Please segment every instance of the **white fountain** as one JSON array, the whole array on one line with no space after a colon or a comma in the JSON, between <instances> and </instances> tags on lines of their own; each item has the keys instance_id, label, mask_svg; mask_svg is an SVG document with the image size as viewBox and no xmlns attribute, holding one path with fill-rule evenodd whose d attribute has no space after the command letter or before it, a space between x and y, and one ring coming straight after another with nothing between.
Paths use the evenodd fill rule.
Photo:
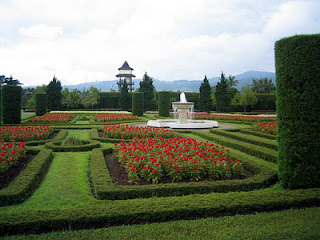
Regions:
<instances>
[{"instance_id":1,"label":"white fountain","mask_svg":"<svg viewBox=\"0 0 320 240\"><path fill-rule=\"evenodd\" d=\"M193 120L192 118L193 116L194 102L188 102L187 100L184 92L183 91L180 95L180 101L178 102L173 102L172 105L173 110L175 118L176 119L167 119L149 120L147 124L148 126L155 127L165 127L175 129L205 129L210 128L219 127L219 125L217 121L204 120Z\"/></svg>"}]
</instances>

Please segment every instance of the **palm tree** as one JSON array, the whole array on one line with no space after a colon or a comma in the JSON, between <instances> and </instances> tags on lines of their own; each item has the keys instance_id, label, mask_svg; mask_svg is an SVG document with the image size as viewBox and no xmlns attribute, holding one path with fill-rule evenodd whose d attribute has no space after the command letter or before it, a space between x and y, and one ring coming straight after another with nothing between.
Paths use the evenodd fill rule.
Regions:
<instances>
[{"instance_id":1,"label":"palm tree","mask_svg":"<svg viewBox=\"0 0 320 240\"><path fill-rule=\"evenodd\" d=\"M229 75L228 80L227 78L227 83L230 88L234 86L237 86L239 82L235 77L236 76Z\"/></svg>"},{"instance_id":2,"label":"palm tree","mask_svg":"<svg viewBox=\"0 0 320 240\"><path fill-rule=\"evenodd\" d=\"M256 92L257 93L271 93L274 89L275 91L275 86L272 81L271 79L266 78L263 78L259 79L253 79L252 82L251 87L252 91Z\"/></svg>"}]
</instances>

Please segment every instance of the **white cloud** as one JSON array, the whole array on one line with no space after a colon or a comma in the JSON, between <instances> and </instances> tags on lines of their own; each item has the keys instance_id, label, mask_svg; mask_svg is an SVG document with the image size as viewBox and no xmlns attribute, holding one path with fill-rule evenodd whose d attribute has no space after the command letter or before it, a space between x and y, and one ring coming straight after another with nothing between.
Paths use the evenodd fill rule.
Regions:
<instances>
[{"instance_id":1,"label":"white cloud","mask_svg":"<svg viewBox=\"0 0 320 240\"><path fill-rule=\"evenodd\" d=\"M218 76L222 71L234 75L249 70L257 70L274 71L274 42L283 37L296 34L320 32L319 16L316 9L320 9L319 1L262 1L257 3L249 0L244 1L176 0L153 1L143 0L114 0L110 1L98 0L27 0L12 0L6 5L0 3L0 12L6 12L7 22L0 21L0 30L5 29L0 36L0 55L6 57L0 59L1 74L12 75L26 85L47 84L55 74L64 84L74 84L79 82L114 79L118 69L126 59L135 70L135 75L140 78L146 70L151 76L163 80L186 79L203 79L205 74L209 77Z\"/></svg>"}]
</instances>

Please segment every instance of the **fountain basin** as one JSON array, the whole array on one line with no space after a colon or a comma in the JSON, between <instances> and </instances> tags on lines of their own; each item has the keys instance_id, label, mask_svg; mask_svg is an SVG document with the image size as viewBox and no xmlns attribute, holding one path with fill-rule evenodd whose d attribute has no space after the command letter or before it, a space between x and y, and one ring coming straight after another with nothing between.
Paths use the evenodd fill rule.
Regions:
<instances>
[{"instance_id":1,"label":"fountain basin","mask_svg":"<svg viewBox=\"0 0 320 240\"><path fill-rule=\"evenodd\" d=\"M186 120L186 123L182 123L177 119L160 119L156 120L149 120L147 124L148 126L162 128L182 129L204 129L215 128L219 127L219 125L217 121L205 120L189 120L191 119Z\"/></svg>"}]
</instances>

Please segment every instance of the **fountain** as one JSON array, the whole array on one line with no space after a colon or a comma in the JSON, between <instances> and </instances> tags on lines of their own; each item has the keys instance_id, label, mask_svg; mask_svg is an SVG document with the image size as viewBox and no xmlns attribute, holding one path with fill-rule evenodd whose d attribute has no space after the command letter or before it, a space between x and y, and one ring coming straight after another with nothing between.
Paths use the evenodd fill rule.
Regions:
<instances>
[{"instance_id":1,"label":"fountain","mask_svg":"<svg viewBox=\"0 0 320 240\"><path fill-rule=\"evenodd\" d=\"M178 102L173 102L172 105L173 110L175 118L176 119L167 119L149 120L147 124L148 126L155 127L168 127L174 129L203 129L210 128L219 127L219 125L217 121L204 120L193 120L192 118L193 116L194 102L188 102L187 100L184 92L183 91L180 95L180 101Z\"/></svg>"}]
</instances>

